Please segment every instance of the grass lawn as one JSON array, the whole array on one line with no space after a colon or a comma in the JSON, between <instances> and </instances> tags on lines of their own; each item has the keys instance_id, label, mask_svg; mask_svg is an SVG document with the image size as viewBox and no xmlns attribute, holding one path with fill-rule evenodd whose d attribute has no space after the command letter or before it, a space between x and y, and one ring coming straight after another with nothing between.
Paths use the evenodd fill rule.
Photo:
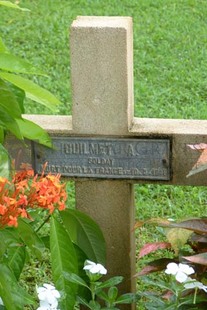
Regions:
<instances>
[{"instance_id":1,"label":"grass lawn","mask_svg":"<svg viewBox=\"0 0 207 310\"><path fill-rule=\"evenodd\" d=\"M141 117L207 119L207 4L205 0L70 0L24 0L18 1L21 6L31 9L30 13L0 8L0 29L5 43L13 53L27 59L39 68L44 70L48 74L48 78L33 77L37 82L54 93L63 103L59 108L59 114L71 114L70 64L69 53L69 26L77 15L118 16L132 16L134 23L134 76L135 98L135 116ZM156 185L138 185L136 189L136 216L140 219L162 216L178 219L193 216L206 215L206 205L207 189L202 187L175 187ZM139 235L138 246L142 245L146 242L156 240L158 231L147 231L143 229ZM26 112L35 114L42 113L49 114L50 112L34 103L28 101ZM73 184L71 192L73 193Z\"/></svg>"}]
</instances>

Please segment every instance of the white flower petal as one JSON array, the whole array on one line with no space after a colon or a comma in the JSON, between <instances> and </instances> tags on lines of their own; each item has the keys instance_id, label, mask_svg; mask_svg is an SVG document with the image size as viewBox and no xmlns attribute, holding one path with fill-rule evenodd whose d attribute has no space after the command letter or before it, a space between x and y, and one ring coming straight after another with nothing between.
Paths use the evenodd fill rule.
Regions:
<instances>
[{"instance_id":1,"label":"white flower petal","mask_svg":"<svg viewBox=\"0 0 207 310\"><path fill-rule=\"evenodd\" d=\"M103 274L103 275L107 273L107 271L104 267L104 266L98 263L98 264L95 263L87 260L85 263L85 265L83 269L86 270L88 270L90 273L95 274Z\"/></svg>"},{"instance_id":2,"label":"white flower petal","mask_svg":"<svg viewBox=\"0 0 207 310\"><path fill-rule=\"evenodd\" d=\"M198 281L196 281L192 279L191 279L186 283L185 282L184 287L187 289L192 289L196 288L204 290L206 293L207 291L207 286L206 286L202 283Z\"/></svg>"},{"instance_id":3,"label":"white flower petal","mask_svg":"<svg viewBox=\"0 0 207 310\"><path fill-rule=\"evenodd\" d=\"M61 297L61 296L58 290L54 289L56 290L53 290L53 294L56 299L57 297L57 299Z\"/></svg>"},{"instance_id":4,"label":"white flower petal","mask_svg":"<svg viewBox=\"0 0 207 310\"><path fill-rule=\"evenodd\" d=\"M42 287L36 287L36 289L37 293L41 293L46 291L46 288Z\"/></svg>"},{"instance_id":5,"label":"white flower petal","mask_svg":"<svg viewBox=\"0 0 207 310\"><path fill-rule=\"evenodd\" d=\"M87 260L86 259L85 264L90 265L94 265L95 263L93 261Z\"/></svg>"},{"instance_id":6,"label":"white flower petal","mask_svg":"<svg viewBox=\"0 0 207 310\"><path fill-rule=\"evenodd\" d=\"M36 310L50 310L50 306L47 302L43 301L40 301L40 307Z\"/></svg>"},{"instance_id":7,"label":"white flower petal","mask_svg":"<svg viewBox=\"0 0 207 310\"><path fill-rule=\"evenodd\" d=\"M182 271L178 271L175 277L178 282L181 283L186 282L187 278L188 279L187 275L183 272Z\"/></svg>"},{"instance_id":8,"label":"white flower petal","mask_svg":"<svg viewBox=\"0 0 207 310\"><path fill-rule=\"evenodd\" d=\"M99 264L97 264L97 266L99 269L99 273L104 275L107 274L107 270L106 269L103 265Z\"/></svg>"},{"instance_id":9,"label":"white flower petal","mask_svg":"<svg viewBox=\"0 0 207 310\"><path fill-rule=\"evenodd\" d=\"M181 262L178 266L180 271L184 272L185 274L190 275L194 273L195 272L194 269L186 264L183 264Z\"/></svg>"},{"instance_id":10,"label":"white flower petal","mask_svg":"<svg viewBox=\"0 0 207 310\"><path fill-rule=\"evenodd\" d=\"M48 290L54 290L55 289L54 285L45 283L42 285Z\"/></svg>"},{"instance_id":11,"label":"white flower petal","mask_svg":"<svg viewBox=\"0 0 207 310\"><path fill-rule=\"evenodd\" d=\"M40 303L40 307L36 310L58 310L57 307L57 305L51 305L44 301L41 301Z\"/></svg>"},{"instance_id":12,"label":"white flower petal","mask_svg":"<svg viewBox=\"0 0 207 310\"><path fill-rule=\"evenodd\" d=\"M173 263L169 263L167 266L167 270L166 268L165 272L167 274L177 275L175 274L177 273L179 269L177 264L172 262Z\"/></svg>"},{"instance_id":13,"label":"white flower petal","mask_svg":"<svg viewBox=\"0 0 207 310\"><path fill-rule=\"evenodd\" d=\"M0 296L0 305L4 305L3 302L2 298Z\"/></svg>"},{"instance_id":14,"label":"white flower petal","mask_svg":"<svg viewBox=\"0 0 207 310\"><path fill-rule=\"evenodd\" d=\"M58 290L55 289L54 285L45 283L44 282L43 287L37 287L36 285L37 294L38 292L38 297L40 301L40 306L45 307L47 307L44 309L53 309L51 308L52 306L55 310L58 305L58 303L57 299L60 298L60 294Z\"/></svg>"},{"instance_id":15,"label":"white flower petal","mask_svg":"<svg viewBox=\"0 0 207 310\"><path fill-rule=\"evenodd\" d=\"M99 268L96 264L95 266L91 267L90 272L94 274L99 273Z\"/></svg>"},{"instance_id":16,"label":"white flower petal","mask_svg":"<svg viewBox=\"0 0 207 310\"><path fill-rule=\"evenodd\" d=\"M47 298L47 291L42 291L38 293L38 296L39 300L46 300Z\"/></svg>"},{"instance_id":17,"label":"white flower petal","mask_svg":"<svg viewBox=\"0 0 207 310\"><path fill-rule=\"evenodd\" d=\"M40 301L40 306L43 307L48 307L49 306L48 301L47 303L44 299L43 301Z\"/></svg>"},{"instance_id":18,"label":"white flower petal","mask_svg":"<svg viewBox=\"0 0 207 310\"><path fill-rule=\"evenodd\" d=\"M83 269L85 270L89 270L96 265L94 262L87 260L86 259L85 265Z\"/></svg>"}]
</instances>

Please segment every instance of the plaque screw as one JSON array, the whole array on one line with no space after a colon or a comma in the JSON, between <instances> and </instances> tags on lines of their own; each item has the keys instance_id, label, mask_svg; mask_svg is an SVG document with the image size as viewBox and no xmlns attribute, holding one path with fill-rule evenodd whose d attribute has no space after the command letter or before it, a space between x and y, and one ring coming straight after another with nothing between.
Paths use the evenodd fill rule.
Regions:
<instances>
[{"instance_id":1,"label":"plaque screw","mask_svg":"<svg viewBox=\"0 0 207 310\"><path fill-rule=\"evenodd\" d=\"M168 166L168 163L166 158L164 158L163 157L162 162L164 166Z\"/></svg>"}]
</instances>

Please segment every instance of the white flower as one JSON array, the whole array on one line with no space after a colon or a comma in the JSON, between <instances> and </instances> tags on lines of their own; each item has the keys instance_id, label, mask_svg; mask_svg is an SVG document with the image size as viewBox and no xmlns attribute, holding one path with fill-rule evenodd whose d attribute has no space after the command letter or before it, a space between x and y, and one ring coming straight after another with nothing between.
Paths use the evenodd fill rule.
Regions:
<instances>
[{"instance_id":1,"label":"white flower","mask_svg":"<svg viewBox=\"0 0 207 310\"><path fill-rule=\"evenodd\" d=\"M196 288L201 289L205 291L207 294L207 286L206 286L202 283L200 282L189 278L188 280L189 281L185 283L184 286L186 289L192 289Z\"/></svg>"},{"instance_id":2,"label":"white flower","mask_svg":"<svg viewBox=\"0 0 207 310\"><path fill-rule=\"evenodd\" d=\"M194 273L195 272L193 268L188 266L188 265L180 263L180 264L173 263L169 263L167 266L167 269L165 271L166 274L170 274L175 276L176 280L181 283L186 282L187 278L188 280L188 275L190 275Z\"/></svg>"},{"instance_id":3,"label":"white flower","mask_svg":"<svg viewBox=\"0 0 207 310\"><path fill-rule=\"evenodd\" d=\"M58 303L57 299L61 298L60 297L60 293L56 290L54 286L50 284L43 284L43 287L36 287L37 292L39 300L40 300L40 308L39 306L38 310L57 310Z\"/></svg>"},{"instance_id":4,"label":"white flower","mask_svg":"<svg viewBox=\"0 0 207 310\"><path fill-rule=\"evenodd\" d=\"M98 263L98 264L95 263L89 260L86 260L85 265L83 269L86 270L88 270L90 273L95 274L99 274L106 275L107 273L107 271L104 266Z\"/></svg>"},{"instance_id":5,"label":"white flower","mask_svg":"<svg viewBox=\"0 0 207 310\"><path fill-rule=\"evenodd\" d=\"M0 296L0 305L4 305L2 298Z\"/></svg>"},{"instance_id":6,"label":"white flower","mask_svg":"<svg viewBox=\"0 0 207 310\"><path fill-rule=\"evenodd\" d=\"M48 304L47 302L41 301L40 302L40 308L39 306L37 310L60 310L58 309L57 308L57 307L53 305Z\"/></svg>"}]
</instances>

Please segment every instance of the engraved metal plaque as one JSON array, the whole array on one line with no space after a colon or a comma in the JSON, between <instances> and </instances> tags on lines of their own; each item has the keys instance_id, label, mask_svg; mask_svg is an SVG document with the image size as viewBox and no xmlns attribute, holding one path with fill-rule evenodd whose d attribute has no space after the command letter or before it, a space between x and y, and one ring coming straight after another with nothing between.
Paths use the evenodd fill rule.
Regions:
<instances>
[{"instance_id":1,"label":"engraved metal plaque","mask_svg":"<svg viewBox=\"0 0 207 310\"><path fill-rule=\"evenodd\" d=\"M70 177L87 178L118 179L135 179L170 180L170 143L169 139L129 139L94 138L58 137L52 137L54 149L50 149L34 143L33 153L34 161L34 166L37 173L41 173L44 162L48 162L46 172L59 173L64 176Z\"/></svg>"}]
</instances>

